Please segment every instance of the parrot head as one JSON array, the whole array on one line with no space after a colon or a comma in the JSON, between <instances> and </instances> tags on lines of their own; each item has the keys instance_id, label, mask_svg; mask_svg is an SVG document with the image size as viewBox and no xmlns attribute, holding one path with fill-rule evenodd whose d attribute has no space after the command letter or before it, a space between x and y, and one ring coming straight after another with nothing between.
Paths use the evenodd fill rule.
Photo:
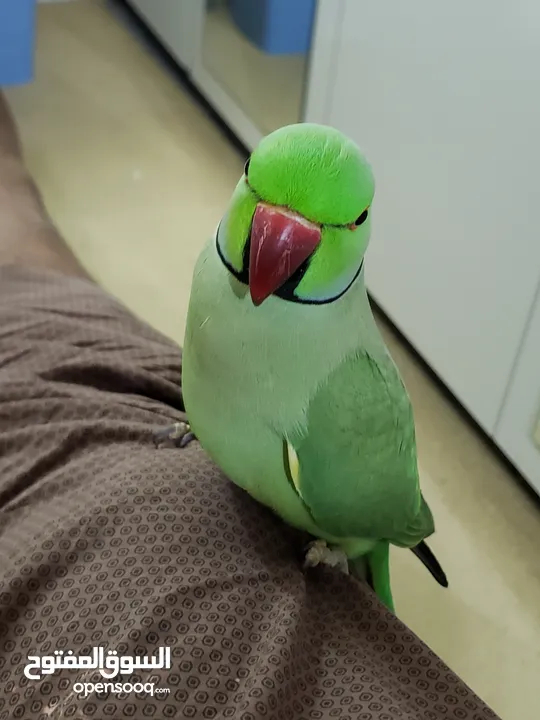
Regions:
<instances>
[{"instance_id":1,"label":"parrot head","mask_svg":"<svg viewBox=\"0 0 540 720\"><path fill-rule=\"evenodd\" d=\"M249 287L252 302L257 306L272 295L292 302L319 304L331 302L344 294L360 274L370 234L370 207L374 193L374 181L370 167L357 146L335 128L301 122L281 128L264 138L247 161L244 172L235 190L228 210L220 223L217 234L217 249L222 261L235 278Z\"/></svg>"}]
</instances>

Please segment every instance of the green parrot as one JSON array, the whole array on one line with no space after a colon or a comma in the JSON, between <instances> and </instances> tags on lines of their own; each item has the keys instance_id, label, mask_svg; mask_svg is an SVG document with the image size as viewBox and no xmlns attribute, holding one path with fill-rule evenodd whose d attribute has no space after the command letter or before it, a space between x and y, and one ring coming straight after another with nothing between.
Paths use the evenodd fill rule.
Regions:
<instances>
[{"instance_id":1,"label":"green parrot","mask_svg":"<svg viewBox=\"0 0 540 720\"><path fill-rule=\"evenodd\" d=\"M389 568L389 544L413 549L441 584L448 586L444 573L423 539L435 532L432 514L420 491L413 415L409 397L374 320L364 282L364 257L369 240L374 186L373 172L357 146L334 128L304 122L282 128L265 137L251 155L219 227L198 258L194 272L183 351L182 385L188 424L175 431L182 444L195 436L227 477L296 528L309 532L315 539L306 552L306 566L328 562L367 579L381 600L394 611Z\"/></svg>"}]
</instances>

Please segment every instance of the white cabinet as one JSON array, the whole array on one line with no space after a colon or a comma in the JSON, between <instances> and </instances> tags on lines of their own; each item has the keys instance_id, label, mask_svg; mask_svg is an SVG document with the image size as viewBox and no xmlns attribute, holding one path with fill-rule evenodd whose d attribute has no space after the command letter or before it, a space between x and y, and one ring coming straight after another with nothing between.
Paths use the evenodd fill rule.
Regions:
<instances>
[{"instance_id":1,"label":"white cabinet","mask_svg":"<svg viewBox=\"0 0 540 720\"><path fill-rule=\"evenodd\" d=\"M511 381L495 432L495 439L511 460L540 495L540 285L530 323L512 375Z\"/></svg>"},{"instance_id":2,"label":"white cabinet","mask_svg":"<svg viewBox=\"0 0 540 720\"><path fill-rule=\"evenodd\" d=\"M128 0L129 3L160 39L179 64L186 70L191 70L194 62L200 22L202 17L203 6L200 0Z\"/></svg>"},{"instance_id":3,"label":"white cabinet","mask_svg":"<svg viewBox=\"0 0 540 720\"><path fill-rule=\"evenodd\" d=\"M332 90L323 121L338 127L358 141L374 166L377 188L373 214L374 231L366 269L367 284L376 301L487 432L493 433L540 279L540 245L538 231L540 95L537 91L540 60L540 16L536 5L528 0L455 0L451 3L437 3L432 0L341 0L342 20L335 43L336 57L332 73Z\"/></svg>"}]
</instances>

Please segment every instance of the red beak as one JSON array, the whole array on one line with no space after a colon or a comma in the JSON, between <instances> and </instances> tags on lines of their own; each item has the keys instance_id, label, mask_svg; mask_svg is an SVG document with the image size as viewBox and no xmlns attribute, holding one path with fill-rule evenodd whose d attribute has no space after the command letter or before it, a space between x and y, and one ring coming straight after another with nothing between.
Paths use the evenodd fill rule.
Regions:
<instances>
[{"instance_id":1,"label":"red beak","mask_svg":"<svg viewBox=\"0 0 540 720\"><path fill-rule=\"evenodd\" d=\"M263 203L258 203L253 217L250 241L249 285L252 302L257 306L283 285L315 250L321 239L321 230L319 226L309 221L298 213L279 207Z\"/></svg>"}]
</instances>

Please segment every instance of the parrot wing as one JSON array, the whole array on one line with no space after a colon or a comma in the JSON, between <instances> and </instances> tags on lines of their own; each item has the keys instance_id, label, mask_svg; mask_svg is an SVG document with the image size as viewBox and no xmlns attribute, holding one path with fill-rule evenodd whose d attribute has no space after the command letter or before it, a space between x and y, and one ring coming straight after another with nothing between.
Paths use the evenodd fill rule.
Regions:
<instances>
[{"instance_id":1,"label":"parrot wing","mask_svg":"<svg viewBox=\"0 0 540 720\"><path fill-rule=\"evenodd\" d=\"M376 359L365 351L346 358L317 389L307 408L307 432L301 437L289 440L289 471L296 489L318 526L335 537L386 540L401 547L413 547L434 532L434 522L431 512L420 491L417 463L414 421L410 400L393 360L384 349Z\"/></svg>"}]
</instances>

